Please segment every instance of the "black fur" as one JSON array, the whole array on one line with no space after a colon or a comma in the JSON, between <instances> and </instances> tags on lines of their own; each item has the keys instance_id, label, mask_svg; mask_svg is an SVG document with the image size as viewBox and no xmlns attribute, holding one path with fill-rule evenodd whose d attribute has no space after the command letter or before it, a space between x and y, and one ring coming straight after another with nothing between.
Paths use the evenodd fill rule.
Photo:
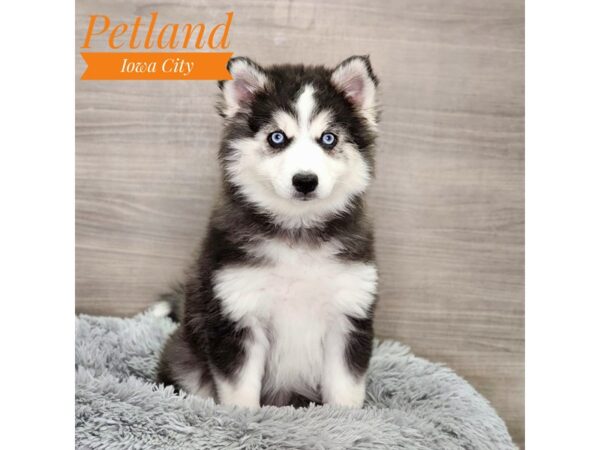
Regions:
<instances>
[{"instance_id":1,"label":"black fur","mask_svg":"<svg viewBox=\"0 0 600 450\"><path fill-rule=\"evenodd\" d=\"M334 238L340 241L343 247L338 258L354 261L372 262L374 258L373 233L365 214L362 196L353 198L349 208L312 227L290 229L282 228L266 213L256 208L228 178L223 170L223 191L211 217L209 228L198 258L184 286L185 308L180 328L170 339L164 349L158 371L158 382L178 386L176 371L181 368L191 370L198 367L203 383L214 387L213 372L222 377L234 379L245 357L244 340L253 338L250 331L231 320L223 313L220 302L213 292L212 275L223 266L261 264L260 260L245 251L247 242L276 237L292 243L300 242L317 246ZM271 120L273 111L281 109L294 113L292 105L302 87L308 83L314 85L317 104L333 111L336 123L341 123L373 171L375 133L365 124L365 119L346 98L330 81L333 70L318 66L313 67L286 65L264 69L246 59L253 67L264 72L270 81L268 89L258 93L249 108L241 111L232 119L226 121L219 157L223 169L232 149L227 145L230 140L252 136ZM372 308L368 317L361 319L348 317L355 329L348 340L345 354L349 368L357 375L365 374L370 356L373 335ZM291 393L285 402L298 406L305 406L309 400L296 393ZM366 61L370 76L377 83L367 57L358 57Z\"/></svg>"}]
</instances>

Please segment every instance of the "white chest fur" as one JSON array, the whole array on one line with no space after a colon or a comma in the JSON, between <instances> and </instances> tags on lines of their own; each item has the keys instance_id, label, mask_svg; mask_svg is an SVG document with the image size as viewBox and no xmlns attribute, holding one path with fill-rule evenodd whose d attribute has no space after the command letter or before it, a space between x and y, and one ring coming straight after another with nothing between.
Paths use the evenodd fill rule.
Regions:
<instances>
[{"instance_id":1,"label":"white chest fur","mask_svg":"<svg viewBox=\"0 0 600 450\"><path fill-rule=\"evenodd\" d=\"M377 275L374 265L357 262L343 261L335 257L338 247L332 243L318 248L291 246L280 241L270 241L255 248L254 252L265 259L266 263L256 266L239 266L225 268L216 273L214 279L215 293L222 302L225 313L233 320L253 329L256 335L264 337L265 373L265 389L274 391L281 390L292 390L311 397L319 384L324 366L325 342L332 333L339 335L338 342L349 330L350 324L346 317L364 318L373 302L376 289Z\"/></svg>"}]
</instances>

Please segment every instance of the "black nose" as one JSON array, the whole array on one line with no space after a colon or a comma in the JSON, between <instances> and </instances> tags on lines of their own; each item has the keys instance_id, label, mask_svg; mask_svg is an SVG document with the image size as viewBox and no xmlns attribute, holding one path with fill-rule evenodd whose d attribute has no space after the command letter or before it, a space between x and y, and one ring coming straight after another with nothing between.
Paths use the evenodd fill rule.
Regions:
<instances>
[{"instance_id":1,"label":"black nose","mask_svg":"<svg viewBox=\"0 0 600 450\"><path fill-rule=\"evenodd\" d=\"M316 188L318 184L318 178L316 174L310 173L299 173L294 175L292 179L292 183L296 190L301 193L306 194L313 192Z\"/></svg>"}]
</instances>

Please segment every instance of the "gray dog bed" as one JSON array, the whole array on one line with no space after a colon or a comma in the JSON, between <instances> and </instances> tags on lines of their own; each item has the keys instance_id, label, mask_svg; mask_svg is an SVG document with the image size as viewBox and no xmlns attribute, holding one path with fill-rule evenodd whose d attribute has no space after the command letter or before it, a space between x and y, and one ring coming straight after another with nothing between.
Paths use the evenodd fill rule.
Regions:
<instances>
[{"instance_id":1,"label":"gray dog bed","mask_svg":"<svg viewBox=\"0 0 600 450\"><path fill-rule=\"evenodd\" d=\"M172 388L159 386L152 382L159 351L166 338L176 327L172 321L145 313L129 319L102 317L78 316L76 327L76 448L89 449L267 449L370 449L374 448L429 449L515 449L504 424L487 401L466 382L447 368L412 355L407 347L392 341L377 342L370 365L366 405L361 411L329 406L313 406L304 409L265 407L255 411L218 405L212 401L174 393Z\"/></svg>"}]
</instances>

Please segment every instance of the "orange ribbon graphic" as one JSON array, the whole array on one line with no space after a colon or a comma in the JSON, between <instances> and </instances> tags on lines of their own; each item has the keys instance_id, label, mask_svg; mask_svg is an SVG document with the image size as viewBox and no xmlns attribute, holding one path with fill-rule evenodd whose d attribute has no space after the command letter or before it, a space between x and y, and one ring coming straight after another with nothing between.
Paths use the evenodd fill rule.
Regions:
<instances>
[{"instance_id":1,"label":"orange ribbon graphic","mask_svg":"<svg viewBox=\"0 0 600 450\"><path fill-rule=\"evenodd\" d=\"M82 52L81 54L88 66L80 79L85 80L231 80L232 78L226 67L229 60L233 53L227 53L213 52L209 53L195 52Z\"/></svg>"}]
</instances>

